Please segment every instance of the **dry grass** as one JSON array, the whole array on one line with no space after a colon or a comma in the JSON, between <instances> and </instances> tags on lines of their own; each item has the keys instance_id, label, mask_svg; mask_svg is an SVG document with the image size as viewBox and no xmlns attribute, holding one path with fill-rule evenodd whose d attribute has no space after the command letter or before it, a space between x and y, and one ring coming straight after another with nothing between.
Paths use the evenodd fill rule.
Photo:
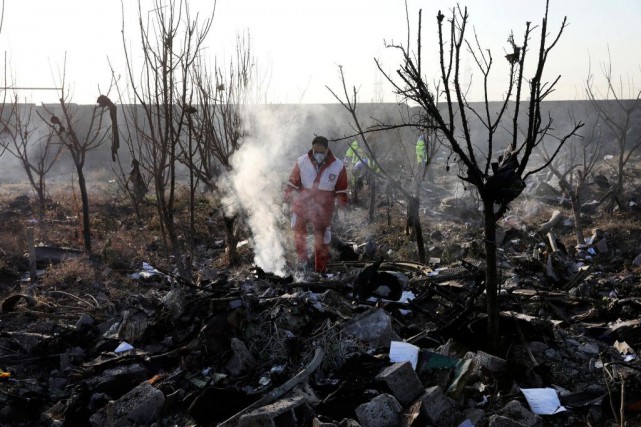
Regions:
<instances>
[{"instance_id":1,"label":"dry grass","mask_svg":"<svg viewBox=\"0 0 641 427\"><path fill-rule=\"evenodd\" d=\"M44 288L55 287L60 287L64 288L77 285L91 285L96 279L96 272L94 268L86 257L79 257L77 258L70 258L63 260L60 264L51 265L47 268L45 274L42 279L42 284Z\"/></svg>"},{"instance_id":2,"label":"dry grass","mask_svg":"<svg viewBox=\"0 0 641 427\"><path fill-rule=\"evenodd\" d=\"M140 266L143 261L152 261L148 259L147 247L148 245L145 230L128 230L123 228L109 234L107 238L98 250L101 255L103 262L114 271L127 271Z\"/></svg>"},{"instance_id":3,"label":"dry grass","mask_svg":"<svg viewBox=\"0 0 641 427\"><path fill-rule=\"evenodd\" d=\"M291 334L288 330L281 328L274 322L270 318L270 310L266 310L259 315L263 317L254 325L248 329L248 337L252 338L247 344L252 354L258 357L259 360L271 360L275 359L282 360L287 360L288 356L287 341Z\"/></svg>"},{"instance_id":4,"label":"dry grass","mask_svg":"<svg viewBox=\"0 0 641 427\"><path fill-rule=\"evenodd\" d=\"M142 208L142 218L137 218L134 210L127 199L117 195L108 182L91 186L93 190L90 194L90 214L93 254L102 256L105 265L116 271L127 271L145 261L151 262L160 267L168 262L166 254L162 249L163 245L160 224L153 201L148 201ZM47 245L69 247L81 249L83 245L82 236L82 215L78 189L70 185L59 185L50 189L46 215L42 224L34 224L36 244L42 243ZM12 224L0 224L0 247L5 253L22 254L27 252L25 219L32 217L20 212ZM179 191L175 207L177 227L180 239L186 247L189 241L189 192ZM204 217L210 212L210 202L203 197L196 201L196 232L195 237L197 242L206 242L210 236L207 232ZM2 205L9 205L17 196L27 194L28 187L12 185L9 191L4 191L6 186L2 186L0 198L0 211Z\"/></svg>"},{"instance_id":5,"label":"dry grass","mask_svg":"<svg viewBox=\"0 0 641 427\"><path fill-rule=\"evenodd\" d=\"M325 356L322 365L323 367L333 371L341 368L350 356L356 354L361 354L366 352L370 349L363 343L346 333L341 326L332 323L330 319L326 319L313 335L314 344L322 348L325 352Z\"/></svg>"},{"instance_id":6,"label":"dry grass","mask_svg":"<svg viewBox=\"0 0 641 427\"><path fill-rule=\"evenodd\" d=\"M0 231L0 250L6 254L24 254L27 250L27 236L26 227L22 227L16 224L16 227L7 227Z\"/></svg>"}]
</instances>

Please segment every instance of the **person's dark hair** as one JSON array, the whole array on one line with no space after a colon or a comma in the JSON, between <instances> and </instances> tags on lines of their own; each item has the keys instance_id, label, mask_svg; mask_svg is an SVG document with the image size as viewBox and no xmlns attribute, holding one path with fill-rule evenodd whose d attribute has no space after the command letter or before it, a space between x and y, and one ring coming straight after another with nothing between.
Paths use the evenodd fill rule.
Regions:
<instances>
[{"instance_id":1,"label":"person's dark hair","mask_svg":"<svg viewBox=\"0 0 641 427\"><path fill-rule=\"evenodd\" d=\"M313 145L318 144L323 146L328 147L328 140L326 137L322 136L317 136L313 139L312 144Z\"/></svg>"}]
</instances>

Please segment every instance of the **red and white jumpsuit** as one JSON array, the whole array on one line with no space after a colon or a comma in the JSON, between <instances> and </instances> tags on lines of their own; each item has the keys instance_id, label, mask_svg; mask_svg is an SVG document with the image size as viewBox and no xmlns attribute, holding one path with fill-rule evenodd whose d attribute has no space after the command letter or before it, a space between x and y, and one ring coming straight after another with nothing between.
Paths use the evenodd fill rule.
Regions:
<instances>
[{"instance_id":1,"label":"red and white jumpsuit","mask_svg":"<svg viewBox=\"0 0 641 427\"><path fill-rule=\"evenodd\" d=\"M308 153L298 158L291 173L285 193L285 200L290 204L292 212L292 228L294 232L294 239L299 263L305 263L308 259L306 242L308 222L313 225L314 232L315 272L324 272L329 258L329 245L331 238L330 227L336 200L341 208L348 204L347 187L348 182L346 170L342 161L335 158L331 150L327 150L327 155L323 164L319 166L314 159L312 149Z\"/></svg>"}]
</instances>

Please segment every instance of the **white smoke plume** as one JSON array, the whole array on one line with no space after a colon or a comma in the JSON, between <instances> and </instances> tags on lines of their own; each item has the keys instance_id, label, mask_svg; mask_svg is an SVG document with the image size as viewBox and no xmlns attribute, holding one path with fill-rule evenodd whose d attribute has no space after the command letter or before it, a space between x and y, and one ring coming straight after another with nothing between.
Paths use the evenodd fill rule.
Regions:
<instances>
[{"instance_id":1,"label":"white smoke plume","mask_svg":"<svg viewBox=\"0 0 641 427\"><path fill-rule=\"evenodd\" d=\"M283 276L286 272L286 254L288 246L288 231L289 218L285 218L282 209L284 189L295 158L300 155L293 146L296 133L292 127L294 116L282 114L286 117L274 117L272 112L263 111L246 120L252 124L249 137L244 141L240 149L232 158L233 169L229 176L231 186L225 205L239 204L251 230L255 256L254 262L259 267L268 272Z\"/></svg>"}]
</instances>

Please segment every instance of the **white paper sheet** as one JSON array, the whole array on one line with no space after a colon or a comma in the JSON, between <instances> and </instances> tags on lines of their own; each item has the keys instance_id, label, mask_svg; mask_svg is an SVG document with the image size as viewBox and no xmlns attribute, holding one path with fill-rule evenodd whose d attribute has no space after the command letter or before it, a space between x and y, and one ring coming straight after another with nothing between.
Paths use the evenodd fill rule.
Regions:
<instances>
[{"instance_id":1,"label":"white paper sheet","mask_svg":"<svg viewBox=\"0 0 641 427\"><path fill-rule=\"evenodd\" d=\"M131 350L135 348L134 347L125 341L124 341L120 343L114 351L114 352L118 353Z\"/></svg>"},{"instance_id":2,"label":"white paper sheet","mask_svg":"<svg viewBox=\"0 0 641 427\"><path fill-rule=\"evenodd\" d=\"M390 361L394 363L398 362L402 362L409 361L412 365L413 369L416 369L418 359L419 347L415 346L411 344L399 341L392 341L390 347L390 354L389 352Z\"/></svg>"},{"instance_id":3,"label":"white paper sheet","mask_svg":"<svg viewBox=\"0 0 641 427\"><path fill-rule=\"evenodd\" d=\"M521 391L524 395L533 413L540 415L550 415L565 411L566 411L566 408L562 406L558 397L556 390L552 388L532 388L528 389L521 389Z\"/></svg>"}]
</instances>

